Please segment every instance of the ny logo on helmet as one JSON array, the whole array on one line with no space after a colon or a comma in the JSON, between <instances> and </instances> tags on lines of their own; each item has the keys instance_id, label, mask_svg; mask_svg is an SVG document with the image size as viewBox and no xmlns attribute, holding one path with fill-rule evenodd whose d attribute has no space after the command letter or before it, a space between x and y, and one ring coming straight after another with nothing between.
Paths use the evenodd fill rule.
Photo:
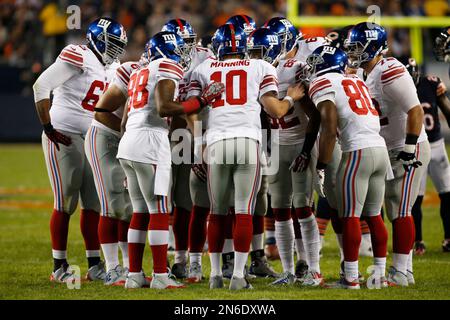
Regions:
<instances>
[{"instance_id":1,"label":"ny logo on helmet","mask_svg":"<svg viewBox=\"0 0 450 320\"><path fill-rule=\"evenodd\" d=\"M100 19L97 25L103 27L107 28L111 23L111 21L104 19Z\"/></svg>"},{"instance_id":2,"label":"ny logo on helmet","mask_svg":"<svg viewBox=\"0 0 450 320\"><path fill-rule=\"evenodd\" d=\"M281 19L280 22L287 28L293 27L292 26L292 25L290 21L286 19Z\"/></svg>"},{"instance_id":3,"label":"ny logo on helmet","mask_svg":"<svg viewBox=\"0 0 450 320\"><path fill-rule=\"evenodd\" d=\"M167 34L163 35L163 38L166 43L170 43L171 42L175 44L176 44L176 38L175 34Z\"/></svg>"},{"instance_id":4,"label":"ny logo on helmet","mask_svg":"<svg viewBox=\"0 0 450 320\"><path fill-rule=\"evenodd\" d=\"M378 31L376 30L365 30L366 39L369 40L377 40L378 38Z\"/></svg>"},{"instance_id":5,"label":"ny logo on helmet","mask_svg":"<svg viewBox=\"0 0 450 320\"><path fill-rule=\"evenodd\" d=\"M329 46L325 46L323 49L323 54L334 54L336 50L336 48L334 47Z\"/></svg>"},{"instance_id":6,"label":"ny logo on helmet","mask_svg":"<svg viewBox=\"0 0 450 320\"><path fill-rule=\"evenodd\" d=\"M278 45L279 41L279 39L277 35L268 35L269 44L272 45Z\"/></svg>"}]
</instances>

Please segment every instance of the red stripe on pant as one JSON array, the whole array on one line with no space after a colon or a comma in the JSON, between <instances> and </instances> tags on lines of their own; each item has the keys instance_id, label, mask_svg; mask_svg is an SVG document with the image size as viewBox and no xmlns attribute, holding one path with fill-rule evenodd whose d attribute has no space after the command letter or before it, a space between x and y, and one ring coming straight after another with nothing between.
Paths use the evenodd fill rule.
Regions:
<instances>
[{"instance_id":1,"label":"red stripe on pant","mask_svg":"<svg viewBox=\"0 0 450 320\"><path fill-rule=\"evenodd\" d=\"M86 250L100 250L100 244L99 240L98 231L99 220L100 216L98 212L91 210L85 209L81 209L80 222L81 233L82 233L84 239Z\"/></svg>"},{"instance_id":2,"label":"red stripe on pant","mask_svg":"<svg viewBox=\"0 0 450 320\"><path fill-rule=\"evenodd\" d=\"M166 242L165 244L155 245L150 244L151 249L152 253L153 263L153 269L155 273L167 273L167 249L168 245ZM156 214L150 214L150 222L148 228L149 232L159 230L168 232L169 228L169 214L158 213Z\"/></svg>"},{"instance_id":3,"label":"red stripe on pant","mask_svg":"<svg viewBox=\"0 0 450 320\"><path fill-rule=\"evenodd\" d=\"M142 269L142 261L145 247L145 243L138 243L128 242L129 260L129 272L140 272ZM130 223L129 227L129 231L134 230L143 231L147 231L150 217L149 213L133 213Z\"/></svg>"},{"instance_id":4,"label":"red stripe on pant","mask_svg":"<svg viewBox=\"0 0 450 320\"><path fill-rule=\"evenodd\" d=\"M194 205L192 208L189 225L189 232L188 236L189 248L189 252L196 253L202 253L203 249L206 240L207 230L207 220L209 212L209 208L205 208Z\"/></svg>"},{"instance_id":5,"label":"red stripe on pant","mask_svg":"<svg viewBox=\"0 0 450 320\"><path fill-rule=\"evenodd\" d=\"M54 250L66 251L67 247L68 229L69 227L70 215L58 210L54 209L50 221L50 230L52 246Z\"/></svg>"}]
</instances>

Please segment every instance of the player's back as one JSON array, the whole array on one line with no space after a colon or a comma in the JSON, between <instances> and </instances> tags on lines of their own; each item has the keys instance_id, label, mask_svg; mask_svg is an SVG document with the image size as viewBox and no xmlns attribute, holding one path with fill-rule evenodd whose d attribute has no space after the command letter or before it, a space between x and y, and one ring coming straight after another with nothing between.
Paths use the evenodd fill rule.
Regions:
<instances>
[{"instance_id":1,"label":"player's back","mask_svg":"<svg viewBox=\"0 0 450 320\"><path fill-rule=\"evenodd\" d=\"M416 88L412 79L404 65L391 56L390 58L384 58L377 63L367 77L366 82L369 91L374 104L380 114L381 134L385 140L389 150L402 148L404 146L405 138L407 114L410 109L415 106L420 104L417 95ZM427 140L427 136L423 127L418 140L419 143Z\"/></svg>"},{"instance_id":2,"label":"player's back","mask_svg":"<svg viewBox=\"0 0 450 320\"><path fill-rule=\"evenodd\" d=\"M371 101L368 89L362 80L355 75L345 75L338 73L327 73L314 80L311 84L309 91L310 96L316 105L325 100L330 100L334 102L336 106L338 118L338 128L342 151L347 152L372 147L381 147L386 146L384 139L380 135L380 126L378 112L374 107Z\"/></svg>"},{"instance_id":3,"label":"player's back","mask_svg":"<svg viewBox=\"0 0 450 320\"><path fill-rule=\"evenodd\" d=\"M50 111L52 122L55 128L70 132L83 134L87 132L93 118L93 113L95 106L103 92L105 92L114 75L115 71L119 64L115 63L105 66L101 63L92 51L86 45L67 45L61 52L57 59L57 61L69 64L72 67L79 69L79 74L73 76L63 84L54 90L53 95L52 107Z\"/></svg>"},{"instance_id":4,"label":"player's back","mask_svg":"<svg viewBox=\"0 0 450 320\"><path fill-rule=\"evenodd\" d=\"M204 62L195 70L191 79L191 89L199 91L204 88L213 81L222 82L225 86L225 91L220 99L217 99L209 110L208 115L208 123L206 137L208 144L220 140L237 137L248 137L256 140L261 141L261 123L259 117L261 108L259 102L259 97L270 91L278 92L277 85L276 71L274 67L268 63L262 60L234 59L230 59L223 61L209 59Z\"/></svg>"},{"instance_id":5,"label":"player's back","mask_svg":"<svg viewBox=\"0 0 450 320\"><path fill-rule=\"evenodd\" d=\"M136 70L131 74L128 85L128 118L126 126L126 130L157 130L168 131L168 126L167 121L159 115L156 105L155 98L155 94L157 83L161 80L170 80L174 81L176 86L174 100L178 91L178 83L183 77L183 71L181 66L172 60L168 59L158 59L149 63L148 65Z\"/></svg>"}]
</instances>

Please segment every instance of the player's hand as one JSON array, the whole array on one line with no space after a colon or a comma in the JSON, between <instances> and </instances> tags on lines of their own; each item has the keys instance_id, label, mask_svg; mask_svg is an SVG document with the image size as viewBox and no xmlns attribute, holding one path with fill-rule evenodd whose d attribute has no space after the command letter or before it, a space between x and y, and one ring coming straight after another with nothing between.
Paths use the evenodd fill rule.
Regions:
<instances>
[{"instance_id":1,"label":"player's hand","mask_svg":"<svg viewBox=\"0 0 450 320\"><path fill-rule=\"evenodd\" d=\"M294 172L301 172L305 171L309 164L310 160L310 154L305 153L307 152L302 152L297 156L291 164L289 168L291 170Z\"/></svg>"},{"instance_id":2,"label":"player's hand","mask_svg":"<svg viewBox=\"0 0 450 320\"><path fill-rule=\"evenodd\" d=\"M200 100L203 108L204 107L208 105L209 105L215 100L221 96L225 89L225 87L223 83L219 82L212 82L204 89L201 96L200 95Z\"/></svg>"},{"instance_id":3,"label":"player's hand","mask_svg":"<svg viewBox=\"0 0 450 320\"><path fill-rule=\"evenodd\" d=\"M324 190L325 171L325 169L316 169L316 178L314 182L314 188L320 197L326 197Z\"/></svg>"},{"instance_id":4,"label":"player's hand","mask_svg":"<svg viewBox=\"0 0 450 320\"><path fill-rule=\"evenodd\" d=\"M72 142L70 137L63 134L54 129L50 122L49 124L44 125L44 131L49 140L51 140L55 145L58 151L60 150L59 146L59 142L60 143L66 146L69 146Z\"/></svg>"},{"instance_id":5,"label":"player's hand","mask_svg":"<svg viewBox=\"0 0 450 320\"><path fill-rule=\"evenodd\" d=\"M295 84L297 85L293 85L288 88L287 93L286 95L291 97L294 101L297 101L304 97L305 93L305 88L303 84Z\"/></svg>"},{"instance_id":6,"label":"player's hand","mask_svg":"<svg viewBox=\"0 0 450 320\"><path fill-rule=\"evenodd\" d=\"M207 179L207 174L206 169L204 164L193 164L192 166L192 170L197 177L203 182L206 183Z\"/></svg>"},{"instance_id":7,"label":"player's hand","mask_svg":"<svg viewBox=\"0 0 450 320\"><path fill-rule=\"evenodd\" d=\"M408 146L410 145L405 145L405 148L398 154L397 159L401 161L406 172L408 172L409 171L411 167L417 168L422 165L422 162L416 159L415 154L415 152Z\"/></svg>"}]
</instances>

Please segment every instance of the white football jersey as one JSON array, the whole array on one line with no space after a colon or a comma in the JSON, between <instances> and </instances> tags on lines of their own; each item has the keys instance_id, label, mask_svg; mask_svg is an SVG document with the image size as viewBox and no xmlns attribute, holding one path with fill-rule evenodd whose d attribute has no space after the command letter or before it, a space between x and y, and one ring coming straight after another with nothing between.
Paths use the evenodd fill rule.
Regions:
<instances>
[{"instance_id":1,"label":"white football jersey","mask_svg":"<svg viewBox=\"0 0 450 320\"><path fill-rule=\"evenodd\" d=\"M348 152L371 147L386 147L384 139L380 135L380 126L378 112L373 105L371 101L368 89L363 81L355 75L345 75L338 73L328 73L314 79L310 86L309 94L316 106L321 102L328 100L332 101L336 105L338 120L339 141L343 152Z\"/></svg>"},{"instance_id":2,"label":"white football jersey","mask_svg":"<svg viewBox=\"0 0 450 320\"><path fill-rule=\"evenodd\" d=\"M128 96L128 85L130 78L131 73L136 70L140 68L141 65L137 62L130 61L122 64L116 69L116 72L110 84L116 86L123 92L125 96ZM117 135L121 133L119 133L101 123L94 119L92 121L92 126L94 126L113 133ZM124 109L124 107L122 106L112 113L122 120Z\"/></svg>"},{"instance_id":3,"label":"white football jersey","mask_svg":"<svg viewBox=\"0 0 450 320\"><path fill-rule=\"evenodd\" d=\"M297 43L298 47L296 54L294 57L297 60L303 63L306 63L306 60L309 55L317 48L321 46L329 44L329 40L327 38L323 37L314 37L310 38L304 39L298 41Z\"/></svg>"},{"instance_id":4,"label":"white football jersey","mask_svg":"<svg viewBox=\"0 0 450 320\"><path fill-rule=\"evenodd\" d=\"M162 80L173 80L176 86L173 99L177 99L178 87L178 83L183 77L183 70L181 66L174 61L169 59L158 59L151 62L146 66L140 68L132 72L128 84L128 117L126 125L126 130L120 142L117 157L134 161L157 164L170 164L170 149L168 135L168 125L166 119L159 116L155 101L155 92L157 83Z\"/></svg>"},{"instance_id":5,"label":"white football jersey","mask_svg":"<svg viewBox=\"0 0 450 320\"><path fill-rule=\"evenodd\" d=\"M114 63L110 65L104 66L93 52L86 45L67 45L61 52L57 59L61 62L69 64L80 69L79 75L74 76L53 91L53 99L50 114L53 126L57 129L83 135L86 133L92 121L94 108L100 97L106 90L115 73L119 63Z\"/></svg>"},{"instance_id":6,"label":"white football jersey","mask_svg":"<svg viewBox=\"0 0 450 320\"><path fill-rule=\"evenodd\" d=\"M420 102L418 98L416 88L410 75L403 64L393 57L388 58L384 58L378 62L367 77L366 84L368 88L375 107L379 110L380 114L381 134L386 141L388 150L396 149L400 149L404 146L406 135L406 128L407 114L409 110L418 105L420 106ZM418 141L419 143L428 139L423 125Z\"/></svg>"},{"instance_id":7,"label":"white football jersey","mask_svg":"<svg viewBox=\"0 0 450 320\"><path fill-rule=\"evenodd\" d=\"M228 139L238 137L247 137L261 142L262 137L260 115L261 107L259 102L259 98L266 93L270 91L278 92L278 84L275 67L262 60L234 59L223 61L208 59L197 67L192 74L190 87L188 96L198 96L206 86L213 81L222 82L225 86L225 91L220 99L217 99L209 109L206 136L206 142L208 145L220 140Z\"/></svg>"},{"instance_id":8,"label":"white football jersey","mask_svg":"<svg viewBox=\"0 0 450 320\"><path fill-rule=\"evenodd\" d=\"M305 138L306 129L308 121L308 117L302 109L298 101L297 101L287 114L280 119L269 117L271 126L271 129L279 129L279 140L277 143L281 145L292 145L302 143ZM296 59L288 59L286 60L280 60L276 69L279 85L279 92L278 97L281 99L286 96L288 87L298 82L298 71L305 65Z\"/></svg>"},{"instance_id":9,"label":"white football jersey","mask_svg":"<svg viewBox=\"0 0 450 320\"><path fill-rule=\"evenodd\" d=\"M208 58L213 56L213 53L209 49L201 47L196 46L192 51L191 56L191 63L188 70L184 72L184 78L180 81L179 86L179 94L178 98L182 101L186 100L188 92L190 81L191 75L195 68Z\"/></svg>"}]
</instances>

